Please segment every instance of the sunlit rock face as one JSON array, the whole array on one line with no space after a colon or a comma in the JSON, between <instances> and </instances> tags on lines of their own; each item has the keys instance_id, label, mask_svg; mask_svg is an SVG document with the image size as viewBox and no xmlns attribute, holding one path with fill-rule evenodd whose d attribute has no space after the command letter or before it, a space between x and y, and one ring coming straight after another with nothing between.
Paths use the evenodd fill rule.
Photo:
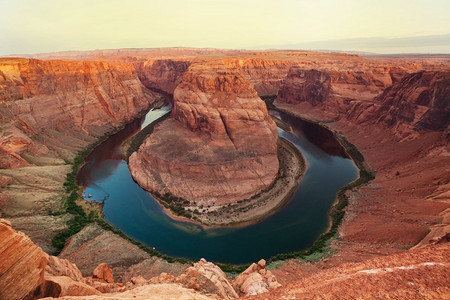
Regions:
<instances>
[{"instance_id":1,"label":"sunlit rock face","mask_svg":"<svg viewBox=\"0 0 450 300\"><path fill-rule=\"evenodd\" d=\"M208 205L222 205L251 197L260 191L269 187L276 178L278 170L277 145L278 136L276 126L269 116L265 105L251 85L242 75L239 70L222 65L191 65L174 92L174 105L171 118L159 125L151 136L147 137L140 149L130 157L130 169L133 177L141 186L150 191L156 191L162 194L169 193L179 197Z\"/></svg>"},{"instance_id":2,"label":"sunlit rock face","mask_svg":"<svg viewBox=\"0 0 450 300\"><path fill-rule=\"evenodd\" d=\"M0 60L0 127L8 129L0 133L0 167L13 168L28 165L21 155L25 151L34 156L50 155L54 152L60 152L61 145L78 147L80 143L67 140L64 136L89 139L85 136L100 136L109 130L135 118L140 112L145 110L156 98L155 94L145 88L139 79L136 71L132 65L118 62L112 63L92 61L37 60L33 59L5 58ZM37 135L43 140L50 140L43 143L37 143Z\"/></svg>"}]
</instances>

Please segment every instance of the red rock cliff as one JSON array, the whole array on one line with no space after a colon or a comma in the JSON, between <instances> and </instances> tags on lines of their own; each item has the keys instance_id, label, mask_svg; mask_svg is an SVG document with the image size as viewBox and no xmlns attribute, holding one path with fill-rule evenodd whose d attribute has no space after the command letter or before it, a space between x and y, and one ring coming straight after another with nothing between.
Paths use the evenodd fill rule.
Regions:
<instances>
[{"instance_id":1,"label":"red rock cliff","mask_svg":"<svg viewBox=\"0 0 450 300\"><path fill-rule=\"evenodd\" d=\"M48 152L45 146L38 146L30 141L27 136L42 134L50 130L55 130L69 136L76 136L78 132L93 136L101 135L113 126L117 126L136 117L139 112L147 108L156 96L142 85L132 65L91 61L43 61L31 59L0 59L0 123L5 126L12 135L0 134L0 165L9 166L22 165L26 162L20 160L20 154L24 144L32 148L41 148L35 154Z\"/></svg>"},{"instance_id":2,"label":"red rock cliff","mask_svg":"<svg viewBox=\"0 0 450 300\"><path fill-rule=\"evenodd\" d=\"M270 186L276 177L278 170L277 147L278 134L276 126L268 115L264 102L260 100L256 92L238 70L221 65L191 65L180 84L174 92L174 106L171 119L165 121L156 128L153 134L146 139L138 151L131 156L129 165L132 175L141 186L150 191L157 191L162 194L168 192L176 196L195 201L200 204L221 205L247 198Z\"/></svg>"},{"instance_id":3,"label":"red rock cliff","mask_svg":"<svg viewBox=\"0 0 450 300\"><path fill-rule=\"evenodd\" d=\"M372 114L370 119L379 122L383 122L391 127L403 122L417 129L444 130L448 128L450 121L450 72L446 71L437 72L435 71L422 71L407 75L386 90L373 100L380 107Z\"/></svg>"},{"instance_id":4,"label":"red rock cliff","mask_svg":"<svg viewBox=\"0 0 450 300\"><path fill-rule=\"evenodd\" d=\"M167 93L172 94L176 87L180 82L184 73L189 66L190 62L188 61L166 60L150 60L141 63L138 65L137 70L141 81L147 88L159 90Z\"/></svg>"}]
</instances>

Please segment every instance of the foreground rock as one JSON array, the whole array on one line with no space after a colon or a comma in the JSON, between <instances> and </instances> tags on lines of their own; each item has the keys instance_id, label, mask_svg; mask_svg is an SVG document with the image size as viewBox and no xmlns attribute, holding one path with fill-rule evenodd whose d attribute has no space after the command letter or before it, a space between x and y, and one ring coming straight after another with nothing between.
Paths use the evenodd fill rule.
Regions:
<instances>
[{"instance_id":1,"label":"foreground rock","mask_svg":"<svg viewBox=\"0 0 450 300\"><path fill-rule=\"evenodd\" d=\"M0 299L31 299L36 289L44 283L44 272L47 262L47 255L25 235L12 229L10 222L0 218Z\"/></svg>"},{"instance_id":2,"label":"foreground rock","mask_svg":"<svg viewBox=\"0 0 450 300\"><path fill-rule=\"evenodd\" d=\"M221 206L248 198L269 187L275 179L278 171L277 142L278 136L276 126L269 116L264 102L260 100L256 92L237 70L222 66L211 66L191 65L174 93L174 106L171 118L156 127L154 131L144 142L138 151L130 157L129 166L133 178L145 189L163 195L167 193L192 202L192 207L198 209L204 206Z\"/></svg>"},{"instance_id":3,"label":"foreground rock","mask_svg":"<svg viewBox=\"0 0 450 300\"><path fill-rule=\"evenodd\" d=\"M254 263L249 266L245 271L235 278L234 282L234 286L236 290L240 292L240 295L247 296L261 294L277 288L281 287L276 278L270 271L266 269L266 261L263 259L256 264Z\"/></svg>"},{"instance_id":4,"label":"foreground rock","mask_svg":"<svg viewBox=\"0 0 450 300\"><path fill-rule=\"evenodd\" d=\"M150 285L144 285L127 291L110 293L99 296L87 296L79 297L73 296L57 298L59 299L66 300L72 299L89 300L89 299L96 300L105 299L118 300L116 299L133 300L139 299L146 300L171 300L175 299L184 300L212 300L217 298L213 296L204 295L191 289L184 288L177 284L152 284ZM46 299L54 299L52 298L43 298Z\"/></svg>"},{"instance_id":5,"label":"foreground rock","mask_svg":"<svg viewBox=\"0 0 450 300\"><path fill-rule=\"evenodd\" d=\"M450 243L413 250L394 255L375 258L360 263L346 264L326 270L319 271L312 275L306 276L297 281L253 299L337 299L447 299L450 295L450 277L448 273L450 257Z\"/></svg>"},{"instance_id":6,"label":"foreground rock","mask_svg":"<svg viewBox=\"0 0 450 300\"><path fill-rule=\"evenodd\" d=\"M196 287L204 292L212 293L217 295L224 299L231 299L238 298L238 294L236 292L233 288L224 272L220 268L214 264L203 259L196 263L191 267L186 270L185 273L177 278L177 282L184 282L188 287L192 288ZM209 286L210 286L209 291L204 289ZM191 282L192 279L195 282Z\"/></svg>"},{"instance_id":7,"label":"foreground rock","mask_svg":"<svg viewBox=\"0 0 450 300\"><path fill-rule=\"evenodd\" d=\"M114 279L113 277L112 270L108 267L106 263L101 263L95 268L92 275L93 279L101 281L107 283L114 283Z\"/></svg>"}]
</instances>

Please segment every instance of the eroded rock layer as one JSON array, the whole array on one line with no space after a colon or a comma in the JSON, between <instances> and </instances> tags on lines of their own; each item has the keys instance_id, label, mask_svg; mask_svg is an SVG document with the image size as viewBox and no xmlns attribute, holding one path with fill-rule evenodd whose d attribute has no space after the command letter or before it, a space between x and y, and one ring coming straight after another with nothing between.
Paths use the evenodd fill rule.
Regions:
<instances>
[{"instance_id":1,"label":"eroded rock layer","mask_svg":"<svg viewBox=\"0 0 450 300\"><path fill-rule=\"evenodd\" d=\"M144 85L149 88L158 90L162 91L166 93L172 94L175 89L180 82L184 73L188 69L190 62L188 61L166 60L149 60L139 64L137 69L139 78Z\"/></svg>"},{"instance_id":2,"label":"eroded rock layer","mask_svg":"<svg viewBox=\"0 0 450 300\"><path fill-rule=\"evenodd\" d=\"M174 91L174 105L171 119L164 122L157 127L152 135L146 139L138 151L131 156L129 166L133 177L145 189L162 194L168 193L189 200L195 200L199 203L207 205L221 205L248 198L271 185L278 173L277 144L278 136L276 126L269 116L264 103L238 70L221 65L208 66L194 65L184 75L182 81Z\"/></svg>"},{"instance_id":3,"label":"eroded rock layer","mask_svg":"<svg viewBox=\"0 0 450 300\"><path fill-rule=\"evenodd\" d=\"M367 69L360 65L358 69L348 69L344 66L342 70L329 69L325 68L319 69L311 69L300 66L292 66L278 93L277 101L293 104L303 103L313 106L321 105L329 114L333 114L339 116L348 114L355 106L358 107L368 102L378 95L387 87L391 85L393 81L390 68L381 68Z\"/></svg>"},{"instance_id":4,"label":"eroded rock layer","mask_svg":"<svg viewBox=\"0 0 450 300\"><path fill-rule=\"evenodd\" d=\"M24 150L36 156L45 155L55 149L51 142L36 143L40 140L50 137L57 144L71 144L67 137L94 136L102 135L113 126L117 126L136 117L139 112L145 110L156 97L142 85L132 65L119 63L111 64L105 62L89 61L43 61L31 59L0 59L0 125L8 130L0 132L0 166L7 167L16 167L26 165L26 161L21 155ZM67 138L63 141L56 136L61 133ZM34 141L29 138L35 136Z\"/></svg>"},{"instance_id":5,"label":"eroded rock layer","mask_svg":"<svg viewBox=\"0 0 450 300\"><path fill-rule=\"evenodd\" d=\"M390 126L397 126L403 123L417 129L424 129L440 131L446 129L450 123L450 72L446 71L421 71L404 76L400 81L387 88L383 93L373 101L379 104L379 108L372 114L372 118L379 122L381 121Z\"/></svg>"},{"instance_id":6,"label":"eroded rock layer","mask_svg":"<svg viewBox=\"0 0 450 300\"><path fill-rule=\"evenodd\" d=\"M25 235L12 229L10 222L0 218L0 299L32 299L34 291L44 282L44 272L47 262L46 254Z\"/></svg>"}]
</instances>

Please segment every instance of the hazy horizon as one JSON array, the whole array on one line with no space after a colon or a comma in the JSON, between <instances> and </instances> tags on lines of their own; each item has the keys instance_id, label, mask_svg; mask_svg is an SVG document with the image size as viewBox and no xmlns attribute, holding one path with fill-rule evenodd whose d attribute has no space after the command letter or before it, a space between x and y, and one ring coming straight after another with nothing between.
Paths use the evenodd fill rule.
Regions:
<instances>
[{"instance_id":1,"label":"hazy horizon","mask_svg":"<svg viewBox=\"0 0 450 300\"><path fill-rule=\"evenodd\" d=\"M181 47L260 50L271 49L330 50L348 52L358 51L385 54L407 53L450 54L450 23L448 19L450 1L438 0L432 1L414 0L410 1L326 0L311 1L301 0L260 1L252 0L193 0L189 1L171 0L150 2L141 0L122 1L118 0L101 1L0 0L0 56L69 51L86 51L100 49Z\"/></svg>"}]
</instances>

